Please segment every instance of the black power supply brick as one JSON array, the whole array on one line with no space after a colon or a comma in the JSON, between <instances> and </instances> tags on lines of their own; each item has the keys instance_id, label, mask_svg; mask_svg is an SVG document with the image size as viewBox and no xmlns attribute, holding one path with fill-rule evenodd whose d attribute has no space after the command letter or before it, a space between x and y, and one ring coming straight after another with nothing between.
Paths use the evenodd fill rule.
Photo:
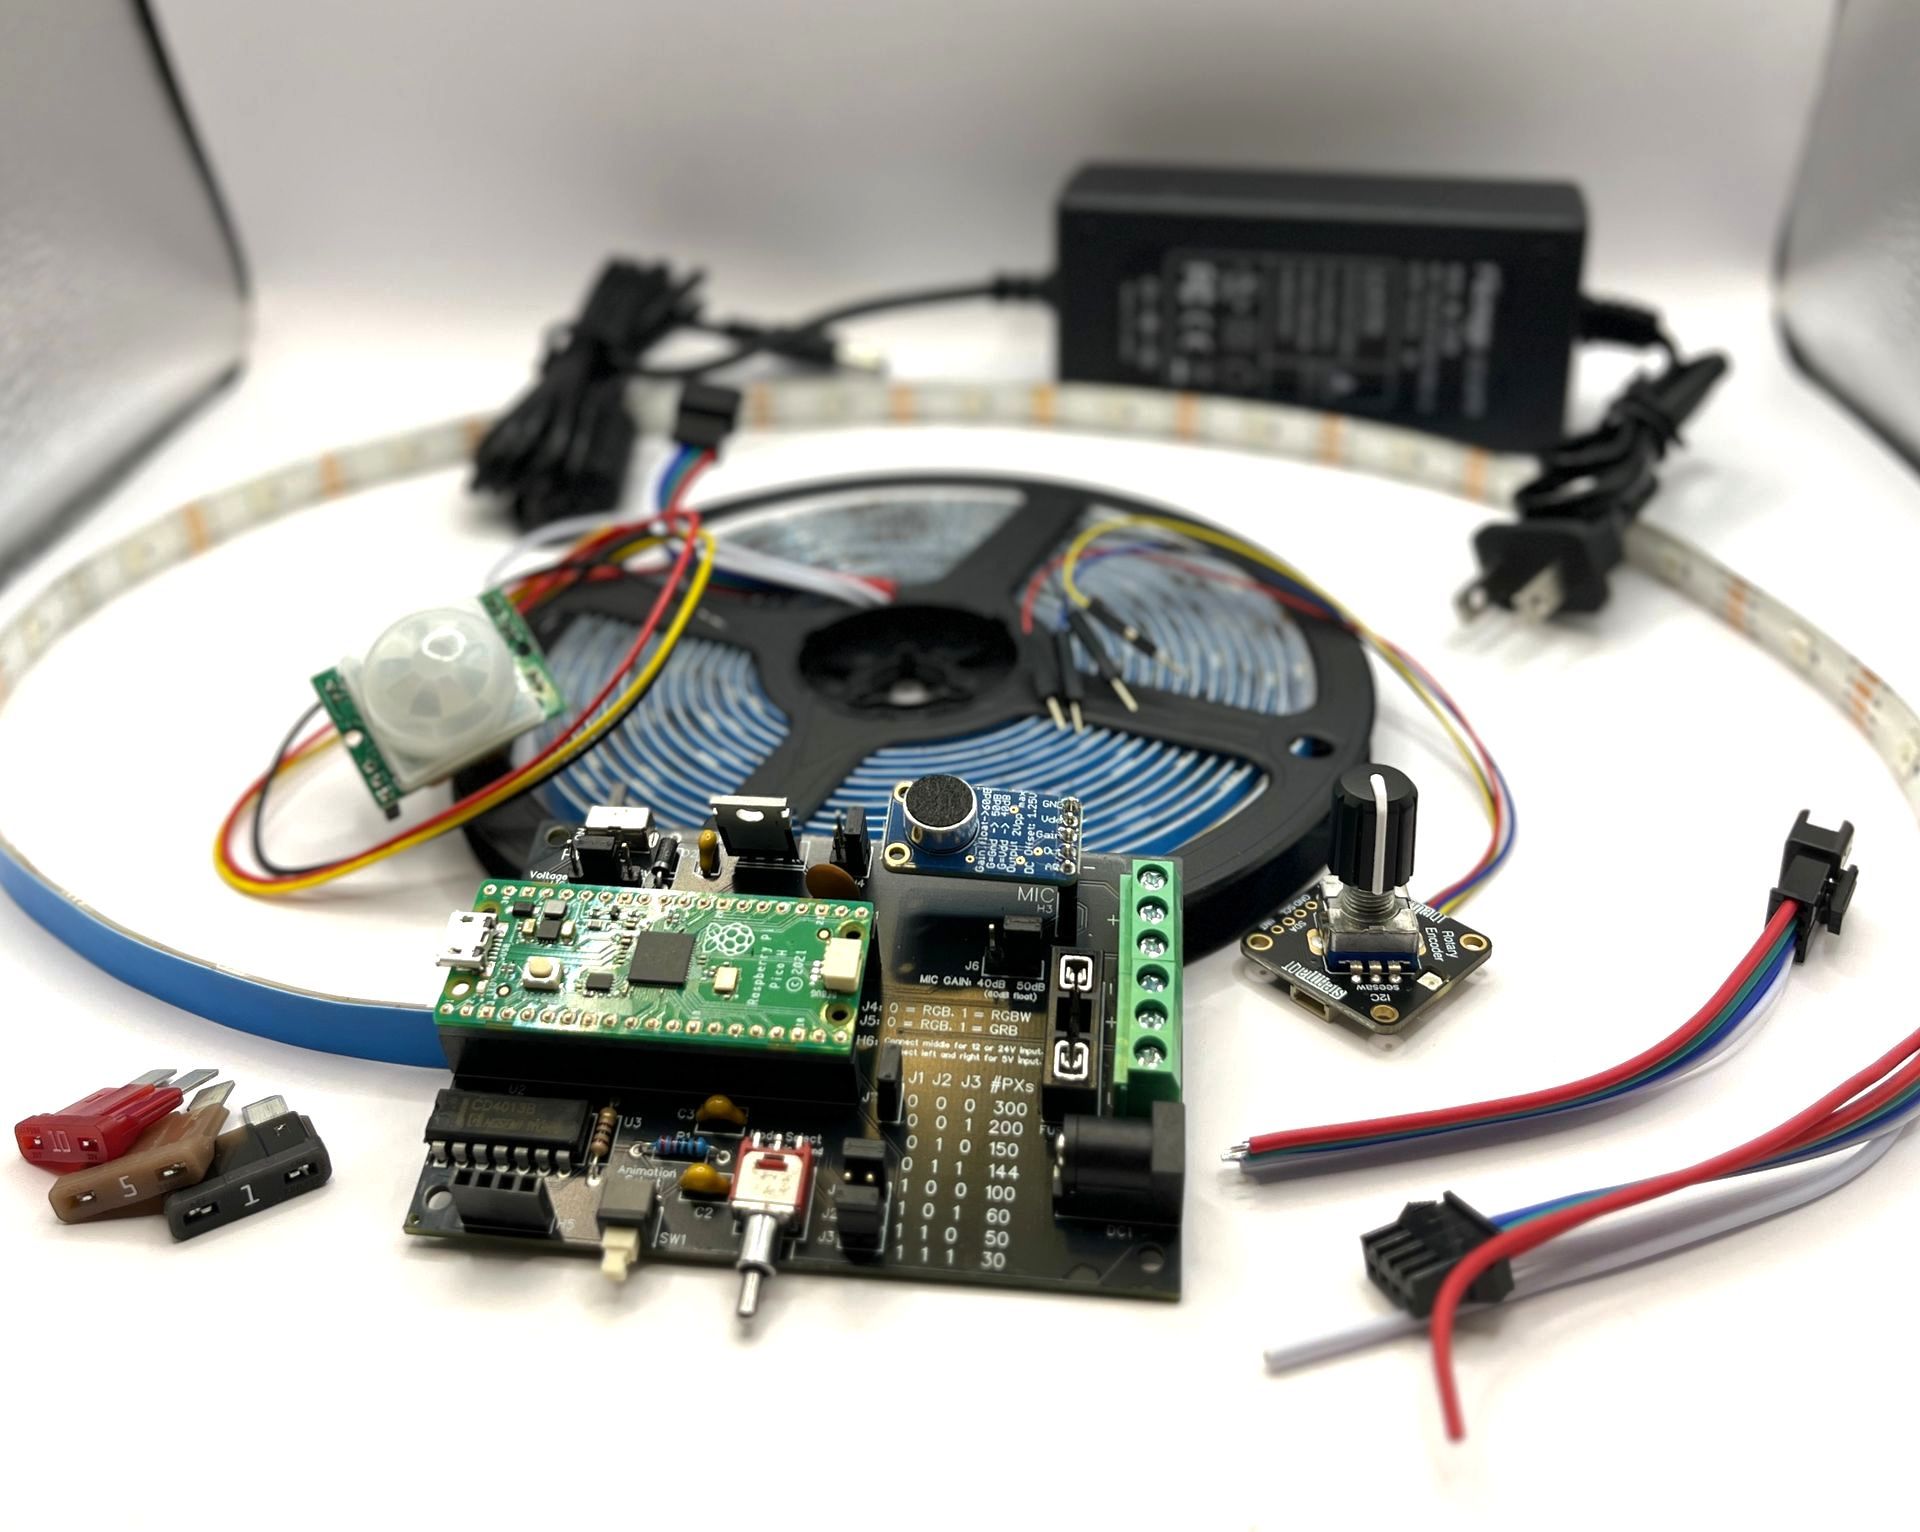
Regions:
<instances>
[{"instance_id":1,"label":"black power supply brick","mask_svg":"<svg viewBox=\"0 0 1920 1532\"><path fill-rule=\"evenodd\" d=\"M1066 186L1058 207L1059 372L1063 380L1141 385L1245 396L1398 423L1498 450L1541 450L1563 437L1571 360L1578 332L1586 215L1579 188L1564 182L1468 180L1092 164Z\"/></svg>"}]
</instances>

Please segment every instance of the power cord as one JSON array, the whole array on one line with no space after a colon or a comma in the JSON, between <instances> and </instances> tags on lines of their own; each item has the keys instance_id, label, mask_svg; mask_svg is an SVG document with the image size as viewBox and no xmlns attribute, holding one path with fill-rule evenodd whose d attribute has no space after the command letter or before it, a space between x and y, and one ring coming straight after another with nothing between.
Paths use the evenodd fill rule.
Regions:
<instances>
[{"instance_id":1,"label":"power cord","mask_svg":"<svg viewBox=\"0 0 1920 1532\"><path fill-rule=\"evenodd\" d=\"M1710 352L1691 359L1682 356L1656 313L1632 304L1584 298L1580 316L1581 339L1664 351L1668 361L1659 373L1636 375L1607 409L1598 428L1567 439L1541 456L1540 472L1515 493L1518 521L1488 524L1474 535L1479 574L1455 599L1461 618L1472 621L1496 606L1535 623L1562 613L1592 613L1606 605L1610 572L1625 559L1625 532L1658 488L1658 465L1731 364L1725 354Z\"/></svg>"},{"instance_id":2,"label":"power cord","mask_svg":"<svg viewBox=\"0 0 1920 1532\"><path fill-rule=\"evenodd\" d=\"M1052 277L1003 273L981 282L912 289L846 303L783 326L706 317L699 294L704 272L679 272L668 264L612 260L601 270L577 319L553 333L533 386L488 429L475 451L473 489L507 496L515 519L528 529L567 517L610 510L621 503L639 431L626 397L629 379L693 382L756 357L771 356L813 368L831 369L844 362L833 328L852 320L911 308L965 301L1052 301ZM716 354L686 364L652 365L645 360L662 343L681 333L706 334L732 342Z\"/></svg>"}]
</instances>

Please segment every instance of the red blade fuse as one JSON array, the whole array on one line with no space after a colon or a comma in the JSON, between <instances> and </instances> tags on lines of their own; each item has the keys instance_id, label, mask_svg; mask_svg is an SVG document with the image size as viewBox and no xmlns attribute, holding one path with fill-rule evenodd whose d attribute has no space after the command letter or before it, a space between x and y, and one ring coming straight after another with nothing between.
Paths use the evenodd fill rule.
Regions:
<instances>
[{"instance_id":1,"label":"red blade fuse","mask_svg":"<svg viewBox=\"0 0 1920 1532\"><path fill-rule=\"evenodd\" d=\"M159 1069L143 1075L125 1085L100 1089L62 1110L31 1116L15 1124L16 1139L21 1155L31 1163L51 1168L68 1168L103 1164L127 1153L144 1130L176 1110L187 1092L213 1077L215 1070L197 1070L175 1081L172 1069Z\"/></svg>"}]
</instances>

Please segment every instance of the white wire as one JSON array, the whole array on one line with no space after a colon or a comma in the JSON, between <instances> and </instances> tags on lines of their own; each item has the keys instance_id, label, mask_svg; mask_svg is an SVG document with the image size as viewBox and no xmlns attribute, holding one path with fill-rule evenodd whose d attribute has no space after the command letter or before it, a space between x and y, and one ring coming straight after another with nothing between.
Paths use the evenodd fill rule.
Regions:
<instances>
[{"instance_id":1,"label":"white wire","mask_svg":"<svg viewBox=\"0 0 1920 1532\"><path fill-rule=\"evenodd\" d=\"M802 563L728 541L723 532L716 536L715 569L797 590L815 593L852 605L874 606L887 604L891 598L885 590L855 576ZM605 528L610 522L607 513L558 519L523 536L489 569L484 588L494 588L527 556ZM654 551L630 563L630 568L646 568L655 563L664 564L664 556Z\"/></svg>"},{"instance_id":2,"label":"white wire","mask_svg":"<svg viewBox=\"0 0 1920 1532\"><path fill-rule=\"evenodd\" d=\"M522 535L492 565L485 576L483 589L492 589L502 584L510 570L525 557L554 545L570 542L610 525L609 513L601 512L562 518L545 524Z\"/></svg>"},{"instance_id":3,"label":"white wire","mask_svg":"<svg viewBox=\"0 0 1920 1532\"><path fill-rule=\"evenodd\" d=\"M1816 1201L1856 1179L1886 1154L1913 1118L1906 1113L1835 1159L1831 1154L1806 1163L1820 1167L1811 1173L1793 1165L1768 1174L1758 1186L1741 1184L1756 1179L1747 1176L1713 1184L1723 1189L1719 1213L1702 1218L1696 1205L1687 1209L1687 1221L1676 1225L1672 1217L1643 1219L1616 1226L1610 1241L1590 1241L1515 1272L1515 1286L1505 1305L1574 1285L1716 1239ZM1279 1374L1426 1331L1426 1322L1403 1313L1393 1313L1270 1349L1263 1354L1268 1371ZM1477 1305L1462 1311L1463 1316L1487 1312L1502 1305ZM1632 1236L1652 1223L1661 1225L1658 1233Z\"/></svg>"},{"instance_id":4,"label":"white wire","mask_svg":"<svg viewBox=\"0 0 1920 1532\"><path fill-rule=\"evenodd\" d=\"M784 586L791 589L813 592L855 605L874 606L890 604L891 597L887 590L857 576L795 561L754 548L731 542L722 534L716 536L716 566L727 572Z\"/></svg>"}]
</instances>

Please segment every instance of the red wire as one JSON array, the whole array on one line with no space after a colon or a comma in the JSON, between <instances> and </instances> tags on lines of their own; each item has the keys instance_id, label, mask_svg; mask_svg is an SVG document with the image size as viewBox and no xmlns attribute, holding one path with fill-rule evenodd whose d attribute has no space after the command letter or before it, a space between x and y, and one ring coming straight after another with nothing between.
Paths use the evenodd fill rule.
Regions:
<instances>
[{"instance_id":1,"label":"red wire","mask_svg":"<svg viewBox=\"0 0 1920 1532\"><path fill-rule=\"evenodd\" d=\"M1470 1125L1483 1119L1539 1111L1565 1105L1591 1093L1622 1084L1660 1062L1692 1037L1726 1006L1793 921L1799 906L1783 902L1739 965L1714 994L1682 1027L1631 1059L1602 1072L1560 1085L1524 1094L1412 1114L1256 1135L1248 1141L1248 1153L1257 1155L1285 1149L1334 1145L1346 1140L1387 1136Z\"/></svg>"},{"instance_id":2,"label":"red wire","mask_svg":"<svg viewBox=\"0 0 1920 1532\"><path fill-rule=\"evenodd\" d=\"M640 521L612 524L571 549L563 560L551 569L538 570L523 578L516 588L516 605L524 611L546 599L556 585L563 586L585 578L605 578L609 572L589 563L594 555L644 529L649 523ZM668 504L661 511L662 518L679 512L692 485L716 460L717 454L710 451L701 455L682 475Z\"/></svg>"},{"instance_id":3,"label":"red wire","mask_svg":"<svg viewBox=\"0 0 1920 1532\"><path fill-rule=\"evenodd\" d=\"M400 840L439 824L492 793L538 768L595 716L649 643L691 562L701 521L698 513L680 508L689 486L713 460L711 453L698 460L681 478L674 497L663 518L684 532L681 549L654 603L628 650L594 699L576 713L565 729L525 764L420 822L366 849L321 865L328 866L385 849ZM223 822L220 835L229 861L235 864L234 838L244 811L266 780L264 772L236 801ZM631 528L617 528L596 537L595 546L603 546L608 538L630 532ZM294 880L263 875L256 880L269 883ZM322 730L297 748L321 737ZM575 558L584 555L585 549L576 551Z\"/></svg>"},{"instance_id":4,"label":"red wire","mask_svg":"<svg viewBox=\"0 0 1920 1532\"><path fill-rule=\"evenodd\" d=\"M1801 1112L1763 1135L1687 1168L1635 1182L1588 1201L1520 1224L1474 1248L1455 1265L1439 1289L1430 1318L1433 1363L1448 1435L1455 1442L1464 1439L1465 1428L1452 1361L1452 1340L1458 1309L1472 1283L1492 1265L1528 1253L1564 1233L1611 1213L1749 1168L1831 1130L1836 1114L1857 1096L1894 1071L1878 1093L1897 1093L1920 1081L1920 1030L1914 1033Z\"/></svg>"}]
</instances>

